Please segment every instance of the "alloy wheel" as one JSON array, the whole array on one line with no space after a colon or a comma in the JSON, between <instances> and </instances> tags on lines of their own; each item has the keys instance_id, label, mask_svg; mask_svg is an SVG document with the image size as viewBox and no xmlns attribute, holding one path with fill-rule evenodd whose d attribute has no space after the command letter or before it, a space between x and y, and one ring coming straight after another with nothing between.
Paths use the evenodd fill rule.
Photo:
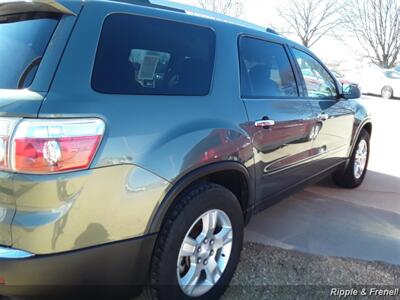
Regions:
<instances>
[{"instance_id":1,"label":"alloy wheel","mask_svg":"<svg viewBox=\"0 0 400 300\"><path fill-rule=\"evenodd\" d=\"M362 176L366 167L368 156L368 145L366 141L365 140L361 140L358 145L355 156L354 165L354 175L356 179L360 179Z\"/></svg>"},{"instance_id":2,"label":"alloy wheel","mask_svg":"<svg viewBox=\"0 0 400 300\"><path fill-rule=\"evenodd\" d=\"M387 86L385 86L382 90L382 97L385 99L391 99L393 96L393 91L391 87Z\"/></svg>"},{"instance_id":3,"label":"alloy wheel","mask_svg":"<svg viewBox=\"0 0 400 300\"><path fill-rule=\"evenodd\" d=\"M220 279L228 264L232 249L232 244L233 234L231 222L227 214L220 210L210 210L205 213L195 221L187 233L182 243L179 254L177 264L177 276L179 285L184 293L191 297L199 297L211 290Z\"/></svg>"}]
</instances>

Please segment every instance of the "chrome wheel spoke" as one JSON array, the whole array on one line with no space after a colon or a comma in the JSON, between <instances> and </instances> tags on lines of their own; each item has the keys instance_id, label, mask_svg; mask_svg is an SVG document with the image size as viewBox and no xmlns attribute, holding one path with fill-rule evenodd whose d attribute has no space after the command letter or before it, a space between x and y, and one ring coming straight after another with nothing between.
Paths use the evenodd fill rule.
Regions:
<instances>
[{"instance_id":1,"label":"chrome wheel spoke","mask_svg":"<svg viewBox=\"0 0 400 300\"><path fill-rule=\"evenodd\" d=\"M220 271L219 266L215 259L210 259L210 260L205 270L207 278L207 280L209 283L214 285L220 278L222 274L221 269Z\"/></svg>"},{"instance_id":2,"label":"chrome wheel spoke","mask_svg":"<svg viewBox=\"0 0 400 300\"><path fill-rule=\"evenodd\" d=\"M197 246L197 244L196 240L195 240L188 236L189 237L186 237L182 245L180 255L182 257L189 257L195 254Z\"/></svg>"},{"instance_id":3,"label":"chrome wheel spoke","mask_svg":"<svg viewBox=\"0 0 400 300\"><path fill-rule=\"evenodd\" d=\"M206 268L205 270L206 276L206 280L209 285L214 285L216 282L214 273L210 271L210 270Z\"/></svg>"},{"instance_id":4,"label":"chrome wheel spoke","mask_svg":"<svg viewBox=\"0 0 400 300\"><path fill-rule=\"evenodd\" d=\"M207 234L212 233L214 232L217 224L218 212L219 211L211 211L202 217L203 227L203 233L207 235Z\"/></svg>"},{"instance_id":5,"label":"chrome wheel spoke","mask_svg":"<svg viewBox=\"0 0 400 300\"><path fill-rule=\"evenodd\" d=\"M219 249L223 247L229 243L232 242L232 235L233 233L231 228L229 227L224 227L226 228L222 228L222 229L216 236L215 234L214 245L215 249Z\"/></svg>"},{"instance_id":6,"label":"chrome wheel spoke","mask_svg":"<svg viewBox=\"0 0 400 300\"><path fill-rule=\"evenodd\" d=\"M192 294L200 278L200 271L197 267L193 266L189 269L189 270L187 274L181 279L181 285L185 291L189 294Z\"/></svg>"}]
</instances>

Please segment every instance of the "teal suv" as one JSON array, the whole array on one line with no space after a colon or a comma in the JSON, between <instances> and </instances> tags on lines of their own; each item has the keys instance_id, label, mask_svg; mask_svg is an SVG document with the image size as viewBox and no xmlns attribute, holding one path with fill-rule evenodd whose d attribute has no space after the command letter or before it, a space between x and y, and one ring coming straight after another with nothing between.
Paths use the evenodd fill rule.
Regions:
<instances>
[{"instance_id":1,"label":"teal suv","mask_svg":"<svg viewBox=\"0 0 400 300\"><path fill-rule=\"evenodd\" d=\"M217 299L223 294L235 271L241 251L244 227L255 213L272 205L292 192L332 174L334 181L343 188L355 188L362 183L367 170L372 123L365 108L357 102L360 92L357 86L341 84L312 52L270 30L235 19L167 1L154 0L84 1L1 1L0 9L0 295L19 298L44 297L75 299L81 294L92 299L91 292L110 299L128 298L143 292L150 299Z\"/></svg>"}]
</instances>

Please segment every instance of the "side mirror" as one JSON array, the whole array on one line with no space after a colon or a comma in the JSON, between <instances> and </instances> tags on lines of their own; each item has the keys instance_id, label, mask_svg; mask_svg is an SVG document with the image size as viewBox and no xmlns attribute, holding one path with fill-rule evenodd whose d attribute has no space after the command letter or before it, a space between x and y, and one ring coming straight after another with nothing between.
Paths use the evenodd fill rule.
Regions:
<instances>
[{"instance_id":1,"label":"side mirror","mask_svg":"<svg viewBox=\"0 0 400 300\"><path fill-rule=\"evenodd\" d=\"M356 99L361 98L361 91L359 86L355 84L344 83L342 86L342 97L346 99Z\"/></svg>"}]
</instances>

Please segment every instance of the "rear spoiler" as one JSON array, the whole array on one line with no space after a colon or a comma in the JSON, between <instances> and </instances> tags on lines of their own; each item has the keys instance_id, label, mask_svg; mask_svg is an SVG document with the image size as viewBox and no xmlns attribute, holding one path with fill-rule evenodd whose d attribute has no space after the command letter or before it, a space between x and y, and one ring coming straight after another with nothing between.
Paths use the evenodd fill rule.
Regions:
<instances>
[{"instance_id":1,"label":"rear spoiler","mask_svg":"<svg viewBox=\"0 0 400 300\"><path fill-rule=\"evenodd\" d=\"M49 13L59 13L67 15L77 15L61 4L56 1L52 0L34 0L26 1L28 0L13 1L9 1L0 1L0 16L11 15L11 14L22 13L40 12Z\"/></svg>"}]
</instances>

